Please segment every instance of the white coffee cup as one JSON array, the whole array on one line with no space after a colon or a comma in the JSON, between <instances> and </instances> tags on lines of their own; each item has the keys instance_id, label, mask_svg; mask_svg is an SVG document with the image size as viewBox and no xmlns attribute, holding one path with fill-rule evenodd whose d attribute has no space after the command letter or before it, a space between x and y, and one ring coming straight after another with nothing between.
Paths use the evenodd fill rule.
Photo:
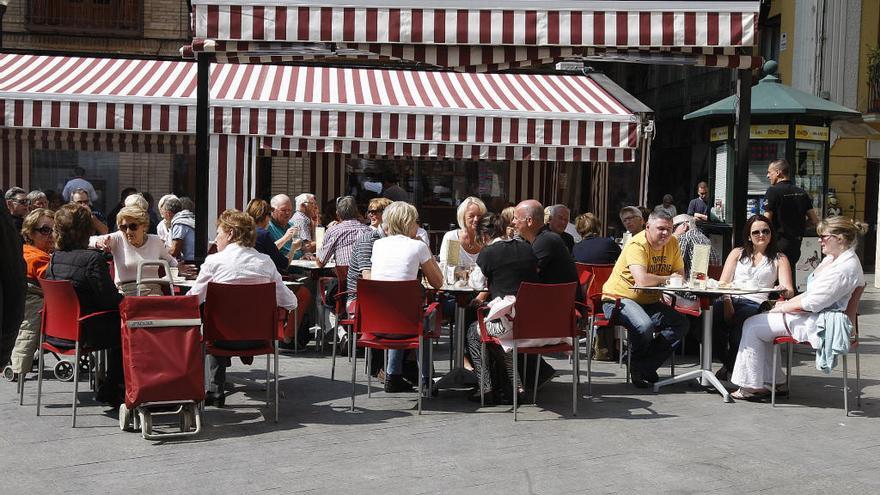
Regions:
<instances>
[{"instance_id":1,"label":"white coffee cup","mask_svg":"<svg viewBox=\"0 0 880 495\"><path fill-rule=\"evenodd\" d=\"M674 275L669 278L667 284L665 284L669 287L682 287L684 282L682 277L680 276Z\"/></svg>"}]
</instances>

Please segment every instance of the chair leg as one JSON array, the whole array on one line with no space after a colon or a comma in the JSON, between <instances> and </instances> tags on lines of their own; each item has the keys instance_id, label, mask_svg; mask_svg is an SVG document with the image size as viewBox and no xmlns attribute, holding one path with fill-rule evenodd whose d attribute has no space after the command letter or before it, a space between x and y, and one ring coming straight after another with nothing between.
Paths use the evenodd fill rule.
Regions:
<instances>
[{"instance_id":1,"label":"chair leg","mask_svg":"<svg viewBox=\"0 0 880 495\"><path fill-rule=\"evenodd\" d=\"M351 406L350 411L354 413L355 407L356 378L357 361L356 360L357 356L356 349L356 343L354 343L353 347L355 351L351 353L352 358L351 377Z\"/></svg>"},{"instance_id":2,"label":"chair leg","mask_svg":"<svg viewBox=\"0 0 880 495\"><path fill-rule=\"evenodd\" d=\"M270 356L268 353L266 356L266 398L265 396L267 410L270 404L271 386L270 363Z\"/></svg>"},{"instance_id":3,"label":"chair leg","mask_svg":"<svg viewBox=\"0 0 880 495\"><path fill-rule=\"evenodd\" d=\"M847 355L842 353L843 371L843 382L844 404L844 408L845 416L848 416L849 409L848 404L848 378Z\"/></svg>"},{"instance_id":4,"label":"chair leg","mask_svg":"<svg viewBox=\"0 0 880 495\"><path fill-rule=\"evenodd\" d=\"M538 382L540 366L541 355L538 353L537 357L535 369L535 377L533 391L533 404L537 404L536 400L537 394Z\"/></svg>"},{"instance_id":5,"label":"chair leg","mask_svg":"<svg viewBox=\"0 0 880 495\"><path fill-rule=\"evenodd\" d=\"M786 378L788 386L789 393L789 397L791 397L792 389L792 369L793 355L794 343L790 343L787 345L788 355L786 371Z\"/></svg>"},{"instance_id":6,"label":"chair leg","mask_svg":"<svg viewBox=\"0 0 880 495\"><path fill-rule=\"evenodd\" d=\"M619 366L623 368L623 357L624 339L627 331L625 330L621 332L619 329L624 327L615 326L614 329L615 333L618 337L619 349L618 348Z\"/></svg>"},{"instance_id":7,"label":"chair leg","mask_svg":"<svg viewBox=\"0 0 880 495\"><path fill-rule=\"evenodd\" d=\"M776 375L778 355L778 345L774 344L772 347L772 367L771 376L772 374L771 383L771 407L775 407L776 403Z\"/></svg>"},{"instance_id":8,"label":"chair leg","mask_svg":"<svg viewBox=\"0 0 880 495\"><path fill-rule=\"evenodd\" d=\"M674 350L671 354L670 361L670 370L671 378L675 378L675 353ZM683 339L682 341L679 342L683 342Z\"/></svg>"},{"instance_id":9,"label":"chair leg","mask_svg":"<svg viewBox=\"0 0 880 495\"><path fill-rule=\"evenodd\" d=\"M592 315L588 322L588 328L587 335L588 335L586 352L587 356L587 370L588 392L588 396L592 397L591 382L591 365L593 346L593 334L595 329L593 325L594 321Z\"/></svg>"},{"instance_id":10,"label":"chair leg","mask_svg":"<svg viewBox=\"0 0 880 495\"><path fill-rule=\"evenodd\" d=\"M335 370L337 350L338 339L338 335L339 323L337 318L336 324L334 327L333 334L332 353L331 376L331 381L335 381Z\"/></svg>"},{"instance_id":11,"label":"chair leg","mask_svg":"<svg viewBox=\"0 0 880 495\"><path fill-rule=\"evenodd\" d=\"M19 375L18 379L19 405L23 406L24 385L26 378L27 372L24 372Z\"/></svg>"},{"instance_id":12,"label":"chair leg","mask_svg":"<svg viewBox=\"0 0 880 495\"><path fill-rule=\"evenodd\" d=\"M37 390L36 413L37 416L40 416L41 396L41 391L42 381L44 362L44 354L43 349L44 339L44 335L41 330L40 338L38 362L38 377Z\"/></svg>"},{"instance_id":13,"label":"chair leg","mask_svg":"<svg viewBox=\"0 0 880 495\"><path fill-rule=\"evenodd\" d=\"M74 389L72 405L72 427L75 428L76 424L76 413L78 392L79 370L80 346L78 340L75 345L74 376Z\"/></svg>"},{"instance_id":14,"label":"chair leg","mask_svg":"<svg viewBox=\"0 0 880 495\"><path fill-rule=\"evenodd\" d=\"M479 383L480 399L481 407L485 407L484 394L484 384L486 369L486 343L482 341L481 346L481 368L479 376Z\"/></svg>"},{"instance_id":15,"label":"chair leg","mask_svg":"<svg viewBox=\"0 0 880 495\"><path fill-rule=\"evenodd\" d=\"M512 384L513 394L513 411L514 421L517 422L518 393L516 379L514 379ZM516 343L514 339L513 354L513 361L514 377L518 370L518 355ZM525 372L522 378L526 378Z\"/></svg>"},{"instance_id":16,"label":"chair leg","mask_svg":"<svg viewBox=\"0 0 880 495\"><path fill-rule=\"evenodd\" d=\"M577 417L577 404L579 396L579 370L580 354L579 356L580 348L579 341L576 337L573 341L575 348L572 354L574 356L572 372L573 383L572 400L572 415Z\"/></svg>"},{"instance_id":17,"label":"chair leg","mask_svg":"<svg viewBox=\"0 0 880 495\"><path fill-rule=\"evenodd\" d=\"M371 350L368 346L365 350L365 359L367 371L368 394L368 398L371 398L371 380L372 376L371 371L372 370L371 365ZM387 367L386 363L386 381L388 380Z\"/></svg>"},{"instance_id":18,"label":"chair leg","mask_svg":"<svg viewBox=\"0 0 880 495\"><path fill-rule=\"evenodd\" d=\"M861 396L860 377L860 367L859 350L859 346L856 346L855 354L856 358L856 390L857 406L861 408L861 404L860 400Z\"/></svg>"},{"instance_id":19,"label":"chair leg","mask_svg":"<svg viewBox=\"0 0 880 495\"><path fill-rule=\"evenodd\" d=\"M417 401L418 415L422 415L422 397L423 393L424 381L423 375L424 373L423 366L424 349L423 342L419 342L418 355L418 388L417 392L418 394ZM387 370L386 372L386 378L387 376Z\"/></svg>"},{"instance_id":20,"label":"chair leg","mask_svg":"<svg viewBox=\"0 0 880 495\"><path fill-rule=\"evenodd\" d=\"M630 385L631 381L631 364L632 350L628 345L627 352L626 375L626 379L625 383ZM629 329L625 332L628 336Z\"/></svg>"},{"instance_id":21,"label":"chair leg","mask_svg":"<svg viewBox=\"0 0 880 495\"><path fill-rule=\"evenodd\" d=\"M278 341L275 342L274 359L274 379L275 383L274 390L275 398L274 396L275 414L275 422L277 423L279 419L279 354Z\"/></svg>"}]
</instances>

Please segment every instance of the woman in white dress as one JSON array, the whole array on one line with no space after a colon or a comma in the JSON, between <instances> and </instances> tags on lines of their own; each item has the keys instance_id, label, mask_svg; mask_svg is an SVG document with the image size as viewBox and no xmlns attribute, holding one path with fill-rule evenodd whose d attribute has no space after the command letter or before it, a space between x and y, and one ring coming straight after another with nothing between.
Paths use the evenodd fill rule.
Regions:
<instances>
[{"instance_id":1,"label":"woman in white dress","mask_svg":"<svg viewBox=\"0 0 880 495\"><path fill-rule=\"evenodd\" d=\"M816 323L819 313L827 310L845 311L853 291L865 283L861 264L855 252L856 236L863 228L849 219L839 216L828 218L819 223L817 230L824 259L808 278L806 292L778 304L769 312L753 316L745 321L742 338L731 378L732 382L741 387L731 395L734 399L762 400L770 394L766 384L771 382L771 373L776 373L776 383L782 384L781 391L785 392L785 378L780 364L776 370L772 369L773 340L777 337L789 335L799 341L809 341L815 349L820 345L819 333Z\"/></svg>"},{"instance_id":2,"label":"woman in white dress","mask_svg":"<svg viewBox=\"0 0 880 495\"><path fill-rule=\"evenodd\" d=\"M785 299L791 298L794 294L794 285L791 275L790 262L785 255L778 251L773 234L770 220L762 215L753 215L746 223L743 233L743 247L732 249L726 260L719 282L739 287L752 280L760 288L776 288ZM722 368L715 374L720 380L728 380L730 372L733 368L742 334L743 321L760 312L760 306L769 298L765 292L740 296L726 296L716 301L713 310L713 331L718 333L717 341L727 345Z\"/></svg>"}]
</instances>

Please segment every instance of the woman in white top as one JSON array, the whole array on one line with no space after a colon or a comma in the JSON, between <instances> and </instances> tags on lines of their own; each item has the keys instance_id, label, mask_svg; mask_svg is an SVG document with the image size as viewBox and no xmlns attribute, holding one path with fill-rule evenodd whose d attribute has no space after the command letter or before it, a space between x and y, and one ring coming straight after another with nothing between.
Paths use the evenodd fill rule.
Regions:
<instances>
[{"instance_id":1,"label":"woman in white top","mask_svg":"<svg viewBox=\"0 0 880 495\"><path fill-rule=\"evenodd\" d=\"M450 265L450 255L449 251L450 241L457 241L459 248L457 266L470 267L475 265L478 254L485 244L485 240L478 233L477 228L482 218L486 213L487 209L484 203L477 197L467 197L459 206L457 210L457 221L459 228L446 233L442 240L440 250L440 265L444 268Z\"/></svg>"},{"instance_id":2,"label":"woman in white top","mask_svg":"<svg viewBox=\"0 0 880 495\"><path fill-rule=\"evenodd\" d=\"M371 268L362 272L363 278L378 280L395 281L416 280L420 268L431 287L440 288L443 284L443 277L439 267L426 244L416 238L418 214L414 206L398 200L385 208L382 214L382 227L386 236L375 241L371 257ZM388 358L388 367L386 371L385 392L412 391L412 385L403 379L403 363L405 351L390 350ZM431 364L428 360L428 353L424 353L425 361L421 367L425 383L429 383ZM395 338L388 334L385 338Z\"/></svg>"},{"instance_id":3,"label":"woman in white top","mask_svg":"<svg viewBox=\"0 0 880 495\"><path fill-rule=\"evenodd\" d=\"M165 244L167 248L171 247L170 231L171 227L171 221L173 214L165 208L167 201L173 199L179 202L179 198L173 194L168 194L161 197L158 203L159 212L162 219L157 226L157 234L159 237Z\"/></svg>"},{"instance_id":4,"label":"woman in white top","mask_svg":"<svg viewBox=\"0 0 880 495\"><path fill-rule=\"evenodd\" d=\"M114 282L121 292L126 295L137 295L136 275L139 262L146 260L166 260L170 266L177 266L177 262L169 253L164 244L158 236L146 233L149 227L149 217L146 211L136 206L125 206L118 213L116 219L117 231L104 236L93 237L94 243L92 247L102 248L112 253L115 273ZM158 269L154 267L147 267L143 274L143 278L158 278ZM161 288L154 285L141 287L141 294L161 293Z\"/></svg>"},{"instance_id":5,"label":"woman in white top","mask_svg":"<svg viewBox=\"0 0 880 495\"><path fill-rule=\"evenodd\" d=\"M775 305L771 312L756 315L745 321L742 338L731 378L732 382L741 388L731 395L736 399L761 400L771 393L765 386L772 380L771 373L776 373L778 383L783 384L781 392L785 392L785 378L780 364L776 370L772 369L773 340L777 337L788 335L799 341L809 341L814 348L819 347L819 331L815 322L819 313L826 310L845 311L853 291L864 284L864 276L860 262L855 253L856 236L862 229L849 219L837 216L825 219L818 225L817 230L824 259L808 278L806 291L793 298Z\"/></svg>"},{"instance_id":6,"label":"woman in white top","mask_svg":"<svg viewBox=\"0 0 880 495\"><path fill-rule=\"evenodd\" d=\"M746 222L743 233L743 247L733 249L727 258L719 281L736 287L744 285L748 281L752 281L760 288L777 288L783 298L791 298L794 294L794 283L791 276L790 263L786 256L778 250L773 234L770 220L762 215L754 215ZM717 333L716 340L727 345L722 368L715 374L720 380L728 380L730 372L733 368L742 334L742 325L746 319L760 312L760 307L768 298L768 293L757 293L740 296L726 296L716 301L713 310L713 331Z\"/></svg>"}]
</instances>

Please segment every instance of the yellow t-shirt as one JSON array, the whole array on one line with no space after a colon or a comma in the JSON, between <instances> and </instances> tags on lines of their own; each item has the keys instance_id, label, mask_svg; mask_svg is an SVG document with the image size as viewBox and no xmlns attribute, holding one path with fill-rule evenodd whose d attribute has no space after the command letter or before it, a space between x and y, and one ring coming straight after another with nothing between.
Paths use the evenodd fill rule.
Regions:
<instances>
[{"instance_id":1,"label":"yellow t-shirt","mask_svg":"<svg viewBox=\"0 0 880 495\"><path fill-rule=\"evenodd\" d=\"M658 302L661 294L656 291L640 291L631 289L635 282L629 267L633 265L645 266L649 274L665 276L683 270L684 266L678 243L674 237L670 237L670 239L660 251L652 249L646 238L645 230L633 236L626 245L616 262L611 275L603 287L603 293L610 295L631 299L640 304L648 304Z\"/></svg>"}]
</instances>

